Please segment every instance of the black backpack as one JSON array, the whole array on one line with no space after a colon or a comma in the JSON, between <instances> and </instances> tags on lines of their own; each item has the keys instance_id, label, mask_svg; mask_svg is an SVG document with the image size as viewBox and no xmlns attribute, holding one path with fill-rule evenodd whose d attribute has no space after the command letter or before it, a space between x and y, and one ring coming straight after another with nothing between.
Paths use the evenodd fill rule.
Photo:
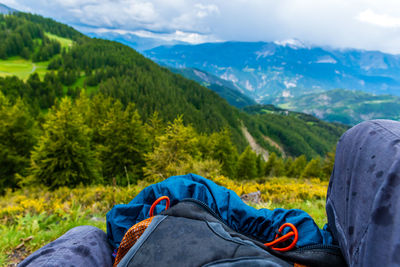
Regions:
<instances>
[{"instance_id":1,"label":"black backpack","mask_svg":"<svg viewBox=\"0 0 400 267\"><path fill-rule=\"evenodd\" d=\"M347 266L338 246L317 245L293 249L285 252L275 251L257 240L234 231L220 219L218 215L202 202L194 199L185 199L154 217L148 227L124 256L117 266L122 267L147 266L235 266L340 266Z\"/></svg>"}]
</instances>

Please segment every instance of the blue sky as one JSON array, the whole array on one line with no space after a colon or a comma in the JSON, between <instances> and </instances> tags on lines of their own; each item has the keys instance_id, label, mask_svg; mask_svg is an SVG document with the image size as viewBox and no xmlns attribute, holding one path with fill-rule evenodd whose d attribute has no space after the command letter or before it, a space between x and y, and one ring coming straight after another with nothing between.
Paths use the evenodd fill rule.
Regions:
<instances>
[{"instance_id":1,"label":"blue sky","mask_svg":"<svg viewBox=\"0 0 400 267\"><path fill-rule=\"evenodd\" d=\"M349 47L371 50L380 50L386 52L400 54L400 1L394 0L236 0L95 0L0 0L4 4L19 10L40 14L77 27L82 30L103 31L112 31L120 33L133 33L140 36L160 38L166 40L175 40L196 43L233 40L238 41L276 41L294 38L301 40L308 44L323 45L342 48Z\"/></svg>"}]
</instances>

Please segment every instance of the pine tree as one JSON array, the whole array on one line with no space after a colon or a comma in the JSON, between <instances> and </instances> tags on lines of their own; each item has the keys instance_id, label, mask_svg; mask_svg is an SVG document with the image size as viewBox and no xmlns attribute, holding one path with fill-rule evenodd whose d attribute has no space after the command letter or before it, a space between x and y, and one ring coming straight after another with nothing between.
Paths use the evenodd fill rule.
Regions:
<instances>
[{"instance_id":1,"label":"pine tree","mask_svg":"<svg viewBox=\"0 0 400 267\"><path fill-rule=\"evenodd\" d=\"M190 126L184 126L183 123L182 117L178 117L174 122L169 124L166 129L165 134L160 136L156 137L156 145L153 152L148 153L146 156L146 166L144 169L146 175L152 179L158 180L167 178L172 175L183 174L182 172L191 171L190 167L193 162L200 159L201 154L199 147L199 137L195 130Z\"/></svg>"},{"instance_id":2,"label":"pine tree","mask_svg":"<svg viewBox=\"0 0 400 267\"><path fill-rule=\"evenodd\" d=\"M29 159L30 153L36 141L37 135L36 125L23 102L18 99L14 105L11 105L7 98L0 92L0 193L6 187L14 188L17 187L18 180L15 176L23 176L27 174L27 169L29 166Z\"/></svg>"},{"instance_id":3,"label":"pine tree","mask_svg":"<svg viewBox=\"0 0 400 267\"><path fill-rule=\"evenodd\" d=\"M322 165L322 174L321 178L323 178L329 180L330 177L332 173L335 159L335 150L332 152L328 152L325 157Z\"/></svg>"},{"instance_id":4,"label":"pine tree","mask_svg":"<svg viewBox=\"0 0 400 267\"><path fill-rule=\"evenodd\" d=\"M285 167L284 160L282 158L278 158L276 159L271 172L271 175L277 177L284 176L285 174Z\"/></svg>"},{"instance_id":5,"label":"pine tree","mask_svg":"<svg viewBox=\"0 0 400 267\"><path fill-rule=\"evenodd\" d=\"M73 105L70 99L63 98L58 107L52 107L43 126L44 133L39 140L38 145L32 153L31 172L32 174L28 182L45 185L53 189L62 186L74 187L80 184L90 184L98 181L98 176L96 168L97 164L94 153L90 148L90 130L84 123L84 118Z\"/></svg>"},{"instance_id":6,"label":"pine tree","mask_svg":"<svg viewBox=\"0 0 400 267\"><path fill-rule=\"evenodd\" d=\"M290 157L288 157L284 162L284 175L287 177L295 177L294 174L294 160Z\"/></svg>"},{"instance_id":7,"label":"pine tree","mask_svg":"<svg viewBox=\"0 0 400 267\"><path fill-rule=\"evenodd\" d=\"M296 178L300 177L300 176L304 170L307 164L307 160L305 155L300 155L302 156L297 157L294 161L292 165L291 177L296 177Z\"/></svg>"},{"instance_id":8,"label":"pine tree","mask_svg":"<svg viewBox=\"0 0 400 267\"><path fill-rule=\"evenodd\" d=\"M265 164L266 164L261 154L257 155L256 165L257 167L257 177L263 177L265 174Z\"/></svg>"},{"instance_id":9,"label":"pine tree","mask_svg":"<svg viewBox=\"0 0 400 267\"><path fill-rule=\"evenodd\" d=\"M320 178L322 175L321 159L318 157L319 158L312 159L306 166L304 170L301 175L301 178Z\"/></svg>"},{"instance_id":10,"label":"pine tree","mask_svg":"<svg viewBox=\"0 0 400 267\"><path fill-rule=\"evenodd\" d=\"M236 173L236 167L238 159L238 153L236 147L232 144L230 131L228 129L224 129L224 130L218 133L213 134L207 139L211 140L212 145L208 148L211 152L211 157L218 161L222 164L222 174L229 177L233 178Z\"/></svg>"},{"instance_id":11,"label":"pine tree","mask_svg":"<svg viewBox=\"0 0 400 267\"><path fill-rule=\"evenodd\" d=\"M110 182L113 177L124 177L128 173L132 175L135 180L143 176L142 169L145 165L144 154L148 152L150 147L150 143L139 115L132 102L127 107L124 111L122 104L117 100L107 112L107 118L101 126L98 132L104 142L98 146L99 156L102 163L103 176Z\"/></svg>"},{"instance_id":12,"label":"pine tree","mask_svg":"<svg viewBox=\"0 0 400 267\"><path fill-rule=\"evenodd\" d=\"M256 162L257 156L252 150L249 146L247 146L243 153L240 156L238 161L237 174L237 178L242 180L246 180L255 178L257 175L257 167Z\"/></svg>"},{"instance_id":13,"label":"pine tree","mask_svg":"<svg viewBox=\"0 0 400 267\"><path fill-rule=\"evenodd\" d=\"M158 112L154 112L148 119L146 125L146 131L147 131L149 135L149 139L152 147L154 147L156 140L157 137L162 135L164 130L165 126L161 119L160 120Z\"/></svg>"},{"instance_id":14,"label":"pine tree","mask_svg":"<svg viewBox=\"0 0 400 267\"><path fill-rule=\"evenodd\" d=\"M269 156L269 157L265 165L265 176L270 176L274 166L277 159L277 156L275 152L272 152Z\"/></svg>"}]
</instances>

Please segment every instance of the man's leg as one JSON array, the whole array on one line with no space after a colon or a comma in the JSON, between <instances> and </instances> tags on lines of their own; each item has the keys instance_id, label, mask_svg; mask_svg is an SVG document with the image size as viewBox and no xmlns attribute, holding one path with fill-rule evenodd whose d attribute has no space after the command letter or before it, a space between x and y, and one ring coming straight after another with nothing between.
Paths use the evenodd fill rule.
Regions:
<instances>
[{"instance_id":1,"label":"man's leg","mask_svg":"<svg viewBox=\"0 0 400 267\"><path fill-rule=\"evenodd\" d=\"M101 267L112 266L112 249L108 242L106 235L103 231L95 227L89 226L79 226L70 230L62 236L54 241L46 245L27 257L24 261L19 264L20 267L31 266L41 266L45 267L56 266L77 266L92 267L90 266Z\"/></svg>"},{"instance_id":2,"label":"man's leg","mask_svg":"<svg viewBox=\"0 0 400 267\"><path fill-rule=\"evenodd\" d=\"M326 210L328 215L328 226L341 247L344 256L349 266L400 266L400 123L386 120L375 120L361 123L347 131L341 138L337 146L335 163L328 190Z\"/></svg>"}]
</instances>

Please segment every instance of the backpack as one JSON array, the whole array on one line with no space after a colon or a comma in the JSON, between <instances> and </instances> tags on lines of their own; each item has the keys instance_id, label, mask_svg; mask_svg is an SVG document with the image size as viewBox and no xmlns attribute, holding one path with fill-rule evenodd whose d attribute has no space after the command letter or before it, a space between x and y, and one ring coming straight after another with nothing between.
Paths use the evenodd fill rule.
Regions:
<instances>
[{"instance_id":1,"label":"backpack","mask_svg":"<svg viewBox=\"0 0 400 267\"><path fill-rule=\"evenodd\" d=\"M266 266L347 266L338 247L334 245L326 245L320 244L302 247L294 247L296 236L292 238L294 234L286 234L281 243L267 246L259 240L234 230L221 219L216 212L203 202L192 198L184 199L169 208L169 200L166 196L155 201L150 210L150 217L132 226L125 234L118 249L114 266L123 267L148 266ZM153 216L155 206L163 199L167 200L167 209L157 215ZM289 246L290 250L286 251Z\"/></svg>"}]
</instances>

